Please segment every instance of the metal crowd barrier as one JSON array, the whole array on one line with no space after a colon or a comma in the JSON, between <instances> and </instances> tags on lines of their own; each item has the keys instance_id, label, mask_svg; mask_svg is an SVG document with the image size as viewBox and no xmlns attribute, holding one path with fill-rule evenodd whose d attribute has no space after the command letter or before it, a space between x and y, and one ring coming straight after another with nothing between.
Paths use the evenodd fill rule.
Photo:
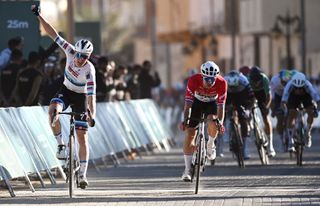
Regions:
<instances>
[{"instance_id":1,"label":"metal crowd barrier","mask_svg":"<svg viewBox=\"0 0 320 206\"><path fill-rule=\"evenodd\" d=\"M33 106L34 107L6 108L0 108L0 180L4 183L12 197L16 196L10 184L10 180L18 178L24 178L28 184L33 193L35 190L28 176L32 175L37 177L43 187L45 187L42 175L44 174L49 177L51 184L57 184L51 170L57 168L63 176L61 165L64 163L55 158L56 142L48 123L47 107ZM103 164L107 164L106 157L113 159L115 165L119 163L120 156L126 159L126 155L143 148L146 152L151 145L159 150L169 151L170 147L169 140L174 137L169 127L161 117L156 104L151 100L133 100L135 101L107 103L97 103L97 109L96 126L89 129L90 161L97 168L97 160L102 160ZM69 117L61 115L62 134L65 142L68 142L69 128Z\"/></svg>"}]
</instances>

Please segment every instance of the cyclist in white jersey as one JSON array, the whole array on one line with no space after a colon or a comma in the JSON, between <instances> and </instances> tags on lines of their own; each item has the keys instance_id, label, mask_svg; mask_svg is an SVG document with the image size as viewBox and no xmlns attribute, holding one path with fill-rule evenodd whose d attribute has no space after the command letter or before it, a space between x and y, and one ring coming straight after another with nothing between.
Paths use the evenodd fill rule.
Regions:
<instances>
[{"instance_id":1,"label":"cyclist in white jersey","mask_svg":"<svg viewBox=\"0 0 320 206\"><path fill-rule=\"evenodd\" d=\"M284 69L281 70L281 71L274 75L271 79L270 84L272 96L272 105L271 109L272 111L271 116L277 118L277 122L276 129L281 138L283 138L283 131L285 126L284 121L284 112L281 108L281 99L283 95L284 89L286 85L290 80L293 75L296 71L291 71ZM281 140L284 141L284 139Z\"/></svg>"},{"instance_id":2,"label":"cyclist in white jersey","mask_svg":"<svg viewBox=\"0 0 320 206\"><path fill-rule=\"evenodd\" d=\"M41 24L49 36L62 48L66 55L66 64L63 85L54 98L51 100L49 108L50 126L57 140L58 144L57 159L66 159L66 147L61 134L61 127L58 113L64 110L69 106L73 109L71 110L77 113L82 113L87 111L87 106L91 115L75 115L75 125L78 141L80 146L79 150L80 166L80 187L83 189L89 185L86 176L89 156L88 135L87 131L88 127L87 121L90 126L94 126L94 119L96 111L96 99L95 95L96 91L95 73L95 69L92 63L88 60L93 50L93 46L90 41L83 39L79 40L74 46L58 35L57 31L44 19L40 13L40 8L36 5L32 5L31 10L38 18Z\"/></svg>"},{"instance_id":3,"label":"cyclist in white jersey","mask_svg":"<svg viewBox=\"0 0 320 206\"><path fill-rule=\"evenodd\" d=\"M294 121L296 118L298 113L296 109L301 103L306 110L308 116L307 121L307 140L306 147L311 147L312 142L311 141L311 131L314 118L317 114L314 113L314 110L317 106L315 102L317 102L319 107L319 103L320 99L316 91L313 87L311 83L306 78L304 74L300 72L298 72L293 75L291 80L286 84L281 101L282 106L283 110L288 112L287 122L288 140L289 140L288 145L288 151L294 151L293 131L294 125Z\"/></svg>"}]
</instances>

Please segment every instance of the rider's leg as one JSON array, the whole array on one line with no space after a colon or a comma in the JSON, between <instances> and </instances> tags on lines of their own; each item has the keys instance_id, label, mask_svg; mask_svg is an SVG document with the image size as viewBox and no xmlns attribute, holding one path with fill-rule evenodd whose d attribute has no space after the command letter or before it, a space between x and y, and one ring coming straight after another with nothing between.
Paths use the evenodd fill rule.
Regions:
<instances>
[{"instance_id":1,"label":"rider's leg","mask_svg":"<svg viewBox=\"0 0 320 206\"><path fill-rule=\"evenodd\" d=\"M58 159L64 159L66 156L66 147L62 137L61 130L61 126L58 114L57 113L61 112L63 110L63 106L61 104L54 102L52 102L49 107L48 111L49 115L49 119L50 127L57 141L58 145L57 153L56 155ZM53 116L55 115L56 115L54 119ZM56 114L54 114L55 112Z\"/></svg>"},{"instance_id":2,"label":"rider's leg","mask_svg":"<svg viewBox=\"0 0 320 206\"><path fill-rule=\"evenodd\" d=\"M215 139L217 138L219 131L218 132L218 127L215 121L212 121L213 117L213 115L208 115L208 119L212 120L210 121L208 121L208 134L209 138L207 144L207 151L208 159L210 160L214 160L216 157L216 152Z\"/></svg>"},{"instance_id":3,"label":"rider's leg","mask_svg":"<svg viewBox=\"0 0 320 206\"><path fill-rule=\"evenodd\" d=\"M246 116L241 115L241 113L239 113L239 121L241 130L241 134L243 141L243 151L244 159L249 159L251 158L250 149L250 128L249 121L250 121L249 117L244 117Z\"/></svg>"},{"instance_id":4,"label":"rider's leg","mask_svg":"<svg viewBox=\"0 0 320 206\"><path fill-rule=\"evenodd\" d=\"M297 111L293 109L289 109L287 120L287 126L288 142L288 151L293 151L295 150L294 145L294 138L293 140L294 132L294 126L295 120L297 116Z\"/></svg>"},{"instance_id":5,"label":"rider's leg","mask_svg":"<svg viewBox=\"0 0 320 206\"><path fill-rule=\"evenodd\" d=\"M77 137L78 137L79 147L80 168L80 176L82 176L86 177L87 170L89 157L89 153L88 136L87 131L82 129L76 129Z\"/></svg>"},{"instance_id":6,"label":"rider's leg","mask_svg":"<svg viewBox=\"0 0 320 206\"><path fill-rule=\"evenodd\" d=\"M194 139L196 132L197 131L193 128L186 128L186 136L184 140L183 148L184 156L185 169L183 175L182 174L182 179L185 181L191 181L191 172L192 156L195 149L194 143Z\"/></svg>"},{"instance_id":7,"label":"rider's leg","mask_svg":"<svg viewBox=\"0 0 320 206\"><path fill-rule=\"evenodd\" d=\"M309 147L310 148L312 144L311 136L311 132L314 119L314 112L313 108L307 108L307 110L306 111L308 116L307 121L307 126L306 130L307 132L306 134L307 138L306 147Z\"/></svg>"},{"instance_id":8,"label":"rider's leg","mask_svg":"<svg viewBox=\"0 0 320 206\"><path fill-rule=\"evenodd\" d=\"M277 154L276 153L273 146L273 130L270 115L269 117L268 112L263 112L263 114L262 114L265 127L264 129L268 139L268 154L273 157Z\"/></svg>"}]
</instances>

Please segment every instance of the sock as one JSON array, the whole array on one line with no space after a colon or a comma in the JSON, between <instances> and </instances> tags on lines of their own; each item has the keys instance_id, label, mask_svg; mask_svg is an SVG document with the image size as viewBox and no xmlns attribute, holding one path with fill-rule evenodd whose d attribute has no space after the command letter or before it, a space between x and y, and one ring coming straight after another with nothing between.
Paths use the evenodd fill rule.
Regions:
<instances>
[{"instance_id":1,"label":"sock","mask_svg":"<svg viewBox=\"0 0 320 206\"><path fill-rule=\"evenodd\" d=\"M58 143L58 145L65 145L62 137L62 133L61 133L57 135L55 135L55 137Z\"/></svg>"},{"instance_id":2,"label":"sock","mask_svg":"<svg viewBox=\"0 0 320 206\"><path fill-rule=\"evenodd\" d=\"M87 169L88 165L88 161L84 160L80 160L80 176L82 176L86 177Z\"/></svg>"},{"instance_id":3,"label":"sock","mask_svg":"<svg viewBox=\"0 0 320 206\"><path fill-rule=\"evenodd\" d=\"M188 171L191 169L192 157L192 155L184 155L185 166L185 170Z\"/></svg>"}]
</instances>

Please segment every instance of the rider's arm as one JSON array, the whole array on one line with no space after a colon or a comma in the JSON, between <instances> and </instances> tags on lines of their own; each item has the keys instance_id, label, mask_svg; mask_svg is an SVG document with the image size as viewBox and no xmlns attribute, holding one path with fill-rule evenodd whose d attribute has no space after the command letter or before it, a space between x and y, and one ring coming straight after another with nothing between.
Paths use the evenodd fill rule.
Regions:
<instances>
[{"instance_id":1,"label":"rider's arm","mask_svg":"<svg viewBox=\"0 0 320 206\"><path fill-rule=\"evenodd\" d=\"M96 113L96 96L94 95L89 95L91 96L87 96L88 106L89 109L91 113L93 119L94 117L95 119Z\"/></svg>"},{"instance_id":2,"label":"rider's arm","mask_svg":"<svg viewBox=\"0 0 320 206\"><path fill-rule=\"evenodd\" d=\"M93 65L91 65L91 67L90 71L87 75L87 95L88 107L90 111L93 118L95 118L96 114L96 82L95 69Z\"/></svg>"},{"instance_id":3,"label":"rider's arm","mask_svg":"<svg viewBox=\"0 0 320 206\"><path fill-rule=\"evenodd\" d=\"M271 90L270 86L270 82L267 76L265 75L263 75L263 79L264 89L266 96L266 106L267 108L270 107L271 102L272 98Z\"/></svg>"},{"instance_id":4,"label":"rider's arm","mask_svg":"<svg viewBox=\"0 0 320 206\"><path fill-rule=\"evenodd\" d=\"M44 18L43 17L39 11L39 15L37 16L40 22L40 23L43 27L47 34L54 40L55 40L55 39L58 35L57 31L56 31L50 23L48 23L48 21ZM32 5L31 9L33 10L36 6L34 5Z\"/></svg>"},{"instance_id":5,"label":"rider's arm","mask_svg":"<svg viewBox=\"0 0 320 206\"><path fill-rule=\"evenodd\" d=\"M217 109L217 113L218 119L222 122L224 121L225 109L225 104L227 97L227 91L228 89L226 80L225 80L222 78L221 84L219 89L218 92Z\"/></svg>"}]
</instances>

